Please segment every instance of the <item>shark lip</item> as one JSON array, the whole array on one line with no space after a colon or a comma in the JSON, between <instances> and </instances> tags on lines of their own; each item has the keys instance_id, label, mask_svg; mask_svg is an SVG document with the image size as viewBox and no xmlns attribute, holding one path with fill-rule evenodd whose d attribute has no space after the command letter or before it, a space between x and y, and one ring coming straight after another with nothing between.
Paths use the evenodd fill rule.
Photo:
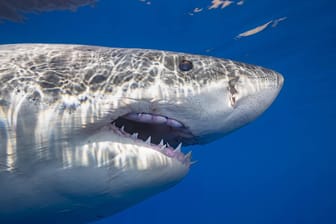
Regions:
<instances>
[{"instance_id":1,"label":"shark lip","mask_svg":"<svg viewBox=\"0 0 336 224\"><path fill-rule=\"evenodd\" d=\"M128 113L118 118L111 123L118 129L119 133L127 137L133 138L135 140L147 143L154 149L159 151L169 157L173 157L186 164L191 164L191 153L184 154L181 150L182 144L185 145L195 144L195 138L188 128L181 122L172 118L157 114L145 113Z\"/></svg>"}]
</instances>

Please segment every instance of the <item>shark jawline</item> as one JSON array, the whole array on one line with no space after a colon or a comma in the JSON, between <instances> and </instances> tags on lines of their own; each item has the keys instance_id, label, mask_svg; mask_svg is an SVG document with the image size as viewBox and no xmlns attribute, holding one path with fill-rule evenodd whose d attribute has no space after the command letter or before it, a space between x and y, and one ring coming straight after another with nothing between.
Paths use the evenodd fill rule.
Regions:
<instances>
[{"instance_id":1,"label":"shark jawline","mask_svg":"<svg viewBox=\"0 0 336 224\"><path fill-rule=\"evenodd\" d=\"M144 142L150 145L152 149L160 152L169 157L174 158L186 165L189 166L191 162L191 153L184 154L181 150L182 144L186 145L195 144L195 138L187 127L183 123L172 118L157 114L145 113L129 113L117 118L111 122L113 130L114 129L118 131L116 132L124 137L132 138L135 144Z\"/></svg>"}]
</instances>

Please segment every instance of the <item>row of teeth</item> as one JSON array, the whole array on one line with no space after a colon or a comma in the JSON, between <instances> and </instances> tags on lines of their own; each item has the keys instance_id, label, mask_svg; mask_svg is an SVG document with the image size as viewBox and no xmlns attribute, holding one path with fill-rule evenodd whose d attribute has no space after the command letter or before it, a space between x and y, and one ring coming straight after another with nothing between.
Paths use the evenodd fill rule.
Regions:
<instances>
[{"instance_id":1,"label":"row of teeth","mask_svg":"<svg viewBox=\"0 0 336 224\"><path fill-rule=\"evenodd\" d=\"M189 165L195 163L191 161L192 154L191 151L184 155L181 150L182 144L181 142L175 149L171 147L168 143L166 144L164 144L163 138L158 145L154 144L151 143L151 136L149 136L146 141L140 140L152 146L158 147L158 150L170 157L173 157L184 163ZM131 138L135 139L139 139L138 137L138 133L134 133L131 135L126 132L125 133L124 126L123 126L119 129L124 133L122 134L127 134L131 136Z\"/></svg>"},{"instance_id":2,"label":"row of teeth","mask_svg":"<svg viewBox=\"0 0 336 224\"><path fill-rule=\"evenodd\" d=\"M126 115L125 114L125 118L135 121L144 123L163 124L167 125L174 128L183 128L183 124L173 119L168 118L164 116L151 114L147 113L130 113Z\"/></svg>"}]
</instances>

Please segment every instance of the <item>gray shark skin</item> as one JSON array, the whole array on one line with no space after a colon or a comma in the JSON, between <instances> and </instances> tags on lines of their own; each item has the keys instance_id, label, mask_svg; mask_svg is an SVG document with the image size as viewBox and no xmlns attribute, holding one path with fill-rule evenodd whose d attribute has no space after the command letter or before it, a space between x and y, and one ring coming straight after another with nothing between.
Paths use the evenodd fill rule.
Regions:
<instances>
[{"instance_id":1,"label":"gray shark skin","mask_svg":"<svg viewBox=\"0 0 336 224\"><path fill-rule=\"evenodd\" d=\"M283 84L283 76L273 71L257 66L205 56L154 50L113 48L73 45L34 44L0 45L0 223L83 223L109 216L153 195L172 187L187 174L192 163L191 154L182 152L181 145L206 144L252 121L266 110L277 96Z\"/></svg>"}]
</instances>

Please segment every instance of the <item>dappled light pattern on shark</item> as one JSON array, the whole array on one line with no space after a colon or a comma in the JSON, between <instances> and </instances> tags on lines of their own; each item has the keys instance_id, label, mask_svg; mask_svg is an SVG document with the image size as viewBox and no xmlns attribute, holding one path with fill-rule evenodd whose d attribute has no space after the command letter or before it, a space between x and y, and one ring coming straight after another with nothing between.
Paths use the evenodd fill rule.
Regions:
<instances>
[{"instance_id":1,"label":"dappled light pattern on shark","mask_svg":"<svg viewBox=\"0 0 336 224\"><path fill-rule=\"evenodd\" d=\"M146 49L131 49L76 45L52 44L14 44L0 46L0 223L85 223L114 214L173 186L183 179L194 162L190 150L184 149L189 145L209 143L254 120L268 108L277 96L283 84L283 78L279 73L262 67L224 59L192 54Z\"/></svg>"}]
</instances>

